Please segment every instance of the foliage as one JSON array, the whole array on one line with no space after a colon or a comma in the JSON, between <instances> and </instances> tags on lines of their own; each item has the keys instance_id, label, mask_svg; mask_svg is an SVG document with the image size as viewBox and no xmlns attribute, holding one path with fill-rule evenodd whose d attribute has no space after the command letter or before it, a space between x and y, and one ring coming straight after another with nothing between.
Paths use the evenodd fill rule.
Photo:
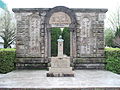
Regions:
<instances>
[{"instance_id":1,"label":"foliage","mask_svg":"<svg viewBox=\"0 0 120 90\"><path fill-rule=\"evenodd\" d=\"M10 45L14 42L15 38L15 26L13 22L12 21L11 16L9 12L10 11L5 11L4 14L0 19L1 19L0 22L1 26L0 24L1 28L0 26L0 37L3 39L4 43L4 48L6 48L10 47Z\"/></svg>"},{"instance_id":2,"label":"foliage","mask_svg":"<svg viewBox=\"0 0 120 90\"><path fill-rule=\"evenodd\" d=\"M109 15L111 16L108 18L109 25L111 30L116 31L118 29L120 29L120 8L118 6L117 10L114 10L116 11Z\"/></svg>"},{"instance_id":3,"label":"foliage","mask_svg":"<svg viewBox=\"0 0 120 90\"><path fill-rule=\"evenodd\" d=\"M58 44L57 40L61 34L61 29L59 28L52 28L51 31L51 56L57 56L58 48L57 50L58 46L57 47Z\"/></svg>"},{"instance_id":4,"label":"foliage","mask_svg":"<svg viewBox=\"0 0 120 90\"><path fill-rule=\"evenodd\" d=\"M105 51L119 51L120 49L120 48L105 48Z\"/></svg>"},{"instance_id":5,"label":"foliage","mask_svg":"<svg viewBox=\"0 0 120 90\"><path fill-rule=\"evenodd\" d=\"M112 14L109 18L110 28L113 32L114 30L115 35L113 41L113 42L115 46L120 48L120 8L118 8L117 11L116 11L113 13ZM111 36L111 38L112 38L112 37Z\"/></svg>"},{"instance_id":6,"label":"foliage","mask_svg":"<svg viewBox=\"0 0 120 90\"><path fill-rule=\"evenodd\" d=\"M70 32L68 28L64 28L63 31L62 36L64 40L63 48L64 50L64 54L67 54L65 55L70 56Z\"/></svg>"},{"instance_id":7,"label":"foliage","mask_svg":"<svg viewBox=\"0 0 120 90\"><path fill-rule=\"evenodd\" d=\"M115 33L115 37L113 41L114 42L116 46L120 48L120 26L118 27L117 28L117 29Z\"/></svg>"},{"instance_id":8,"label":"foliage","mask_svg":"<svg viewBox=\"0 0 120 90\"><path fill-rule=\"evenodd\" d=\"M120 74L120 48L114 48L116 49L112 48L107 49L109 48L105 49L106 63L107 61L106 68L106 69L115 73L116 73Z\"/></svg>"},{"instance_id":9,"label":"foliage","mask_svg":"<svg viewBox=\"0 0 120 90\"><path fill-rule=\"evenodd\" d=\"M6 73L11 71L15 69L14 62L15 62L15 58L16 54L15 53L16 49L12 49L8 48L6 49L0 49L0 73ZM105 48L105 55L107 64L106 65L106 70L107 70L120 74L120 48Z\"/></svg>"},{"instance_id":10,"label":"foliage","mask_svg":"<svg viewBox=\"0 0 120 90\"><path fill-rule=\"evenodd\" d=\"M105 42L105 46L114 47L115 47L113 40L114 38L114 32L110 29L106 29L104 33Z\"/></svg>"},{"instance_id":11,"label":"foliage","mask_svg":"<svg viewBox=\"0 0 120 90\"><path fill-rule=\"evenodd\" d=\"M0 73L6 73L11 71L15 69L14 63L15 61L15 57L16 53L15 55L15 49L10 49L12 50L8 49L9 50L5 49L6 50L3 49L1 50L0 51Z\"/></svg>"},{"instance_id":12,"label":"foliage","mask_svg":"<svg viewBox=\"0 0 120 90\"><path fill-rule=\"evenodd\" d=\"M0 51L16 51L16 49L14 48L5 48L7 49L3 48L0 48Z\"/></svg>"},{"instance_id":13,"label":"foliage","mask_svg":"<svg viewBox=\"0 0 120 90\"><path fill-rule=\"evenodd\" d=\"M117 28L115 34L116 38L117 36L120 37L120 26L118 27Z\"/></svg>"},{"instance_id":14,"label":"foliage","mask_svg":"<svg viewBox=\"0 0 120 90\"><path fill-rule=\"evenodd\" d=\"M70 55L70 33L68 29L69 28L64 28L62 33L60 28L52 28L51 33L51 56L57 56L58 48L57 44L58 45L57 39L59 38L59 35L62 35L62 37L64 40L64 45L63 43L64 47L63 45L64 54L68 55L69 57Z\"/></svg>"},{"instance_id":15,"label":"foliage","mask_svg":"<svg viewBox=\"0 0 120 90\"><path fill-rule=\"evenodd\" d=\"M115 47L116 47L120 48L120 37L118 36L116 36L113 40L113 41L115 45Z\"/></svg>"}]
</instances>

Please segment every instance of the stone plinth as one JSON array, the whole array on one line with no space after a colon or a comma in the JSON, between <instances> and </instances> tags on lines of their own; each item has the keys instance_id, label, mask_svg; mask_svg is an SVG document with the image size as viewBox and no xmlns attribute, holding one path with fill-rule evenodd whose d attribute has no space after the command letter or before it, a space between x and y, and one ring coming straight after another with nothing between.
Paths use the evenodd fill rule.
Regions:
<instances>
[{"instance_id":1,"label":"stone plinth","mask_svg":"<svg viewBox=\"0 0 120 90\"><path fill-rule=\"evenodd\" d=\"M51 57L51 67L49 67L49 72L47 74L48 77L73 77L74 76L74 72L72 71L72 67L70 67L70 57L65 57L61 58L57 57Z\"/></svg>"}]
</instances>

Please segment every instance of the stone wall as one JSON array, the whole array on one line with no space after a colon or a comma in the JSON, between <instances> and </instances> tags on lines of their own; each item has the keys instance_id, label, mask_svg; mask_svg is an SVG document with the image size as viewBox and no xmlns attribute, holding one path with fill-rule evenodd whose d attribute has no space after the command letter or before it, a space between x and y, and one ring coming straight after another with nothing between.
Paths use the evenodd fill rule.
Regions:
<instances>
[{"instance_id":1,"label":"stone wall","mask_svg":"<svg viewBox=\"0 0 120 90\"><path fill-rule=\"evenodd\" d=\"M90 11L82 12L76 12L75 15L76 13L77 23L78 21L77 30L77 54L76 58L77 57L74 62L74 65L75 69L104 69L104 63L105 65L104 56L104 24L105 12L99 12L95 10L91 12Z\"/></svg>"},{"instance_id":2,"label":"stone wall","mask_svg":"<svg viewBox=\"0 0 120 90\"><path fill-rule=\"evenodd\" d=\"M48 59L47 57L46 59L45 49L46 51L45 44L45 33L44 20L45 16L44 12L40 12L42 13L32 11L28 12L22 11L24 12L16 12L15 14L17 22L17 26L16 41L16 52L17 60L16 64L17 68L27 68L27 67L32 65L33 66L29 68L32 68L34 66L36 69L39 66L39 68L45 68L47 67ZM38 64L38 65L34 65L34 64Z\"/></svg>"},{"instance_id":3,"label":"stone wall","mask_svg":"<svg viewBox=\"0 0 120 90\"><path fill-rule=\"evenodd\" d=\"M16 44L17 61L16 65L18 69L21 68L25 68L31 66L33 69L33 67L42 68L46 68L48 63L50 62L50 58L49 60L50 54L50 35L49 30L50 28L47 22L45 22L49 20L50 16L56 12L63 12L68 15L71 19L71 23L69 27L70 29L71 36L70 37L71 47L70 51L71 55L71 65L76 69L103 69L104 67L104 22L105 14L107 11L107 9L92 9L72 8L70 9L65 7L59 6L58 7L52 8L21 8L13 9L13 12L15 12L15 14L17 22Z\"/></svg>"}]
</instances>

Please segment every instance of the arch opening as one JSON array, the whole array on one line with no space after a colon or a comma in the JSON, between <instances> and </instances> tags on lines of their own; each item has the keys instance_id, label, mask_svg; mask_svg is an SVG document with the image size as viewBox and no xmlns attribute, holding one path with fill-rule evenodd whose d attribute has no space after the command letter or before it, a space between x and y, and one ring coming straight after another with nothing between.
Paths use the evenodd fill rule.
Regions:
<instances>
[{"instance_id":1,"label":"arch opening","mask_svg":"<svg viewBox=\"0 0 120 90\"><path fill-rule=\"evenodd\" d=\"M58 28L55 27L53 28L51 28L51 56L57 56L58 52L58 42L57 41L60 35L61 35L63 40L64 40L63 45L63 54L66 56L70 56L70 32L68 27L62 28L60 28L56 27Z\"/></svg>"},{"instance_id":2,"label":"arch opening","mask_svg":"<svg viewBox=\"0 0 120 90\"><path fill-rule=\"evenodd\" d=\"M48 52L48 57L51 57L52 55L52 50L51 52L52 48L52 43L51 41L52 35L50 34L54 33L52 31L53 28L59 28L59 29L61 28L68 29L63 32L67 31L67 32L69 36L67 36L67 38L69 41L69 46L65 46L63 47L68 47L69 49L67 52L69 51L69 53L67 53L67 55L71 57L75 57L76 55L76 45L75 41L76 43L76 37L75 39L76 35L76 31L75 33L76 28L77 27L75 27L77 23L76 24L76 20L75 17L74 12L73 12L68 8L60 6L56 7L50 10L46 15L46 19L45 20L47 29L46 27L47 35L46 39L47 37L48 50L47 48ZM64 54L66 54L66 51L64 49ZM65 39L65 35L63 38ZM57 50L56 51L57 53Z\"/></svg>"}]
</instances>

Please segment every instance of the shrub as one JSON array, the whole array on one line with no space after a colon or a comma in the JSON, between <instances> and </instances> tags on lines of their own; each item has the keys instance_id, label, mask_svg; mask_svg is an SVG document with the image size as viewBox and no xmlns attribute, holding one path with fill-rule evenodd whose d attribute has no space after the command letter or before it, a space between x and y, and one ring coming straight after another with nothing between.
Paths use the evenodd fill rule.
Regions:
<instances>
[{"instance_id":1,"label":"shrub","mask_svg":"<svg viewBox=\"0 0 120 90\"><path fill-rule=\"evenodd\" d=\"M111 48L105 50L106 62L107 62L106 66L106 70L112 71L112 72L120 74L120 50L118 49L114 49L112 48L110 49Z\"/></svg>"},{"instance_id":2,"label":"shrub","mask_svg":"<svg viewBox=\"0 0 120 90\"><path fill-rule=\"evenodd\" d=\"M16 53L14 52L17 50L13 49L0 49L0 73L6 73L11 71L15 69L15 66L14 65ZM117 48L113 49L115 48L105 48L105 53L107 65L106 63L106 70L107 70L120 74L120 49L119 48L115 49Z\"/></svg>"},{"instance_id":3,"label":"shrub","mask_svg":"<svg viewBox=\"0 0 120 90\"><path fill-rule=\"evenodd\" d=\"M15 54L16 56L15 51L15 49L0 49L0 73L6 73L11 71L15 69L14 65L15 59Z\"/></svg>"}]
</instances>

